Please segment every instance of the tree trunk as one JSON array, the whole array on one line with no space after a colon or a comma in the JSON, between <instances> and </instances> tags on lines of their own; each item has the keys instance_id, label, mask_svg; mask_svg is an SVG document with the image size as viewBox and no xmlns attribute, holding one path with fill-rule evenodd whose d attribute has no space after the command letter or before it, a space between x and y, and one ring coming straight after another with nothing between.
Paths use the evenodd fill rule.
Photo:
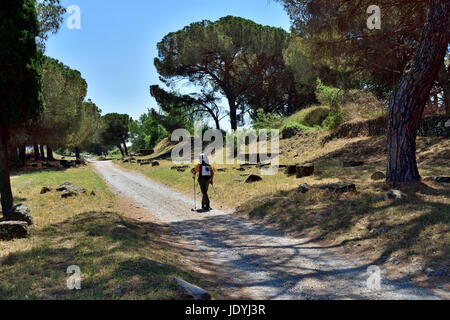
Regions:
<instances>
[{"instance_id":1,"label":"tree trunk","mask_svg":"<svg viewBox=\"0 0 450 320\"><path fill-rule=\"evenodd\" d=\"M288 101L287 114L288 116L294 114L296 111L297 90L296 89L294 77L291 75L292 78L291 81L290 87L288 93Z\"/></svg>"},{"instance_id":2,"label":"tree trunk","mask_svg":"<svg viewBox=\"0 0 450 320\"><path fill-rule=\"evenodd\" d=\"M41 161L45 161L44 145L42 144L40 144L40 149Z\"/></svg>"},{"instance_id":3,"label":"tree trunk","mask_svg":"<svg viewBox=\"0 0 450 320\"><path fill-rule=\"evenodd\" d=\"M26 146L24 145L19 145L18 150L19 148L19 158L20 164L22 167L25 166L26 162Z\"/></svg>"},{"instance_id":4,"label":"tree trunk","mask_svg":"<svg viewBox=\"0 0 450 320\"><path fill-rule=\"evenodd\" d=\"M445 55L449 38L450 27L449 23L450 1L446 0L431 0L429 6L429 14L421 36L419 44L411 65L404 73L392 95L390 105L387 140L388 148L387 182L413 182L421 180L416 161L416 138L418 126L420 121L433 84Z\"/></svg>"},{"instance_id":5,"label":"tree trunk","mask_svg":"<svg viewBox=\"0 0 450 320\"><path fill-rule=\"evenodd\" d=\"M220 122L218 118L219 117L213 116L214 122L215 120L216 129L220 131L221 131Z\"/></svg>"},{"instance_id":6,"label":"tree trunk","mask_svg":"<svg viewBox=\"0 0 450 320\"><path fill-rule=\"evenodd\" d=\"M126 145L126 143L123 139L123 142L125 154L128 158L129 152L128 154L128 149Z\"/></svg>"},{"instance_id":7,"label":"tree trunk","mask_svg":"<svg viewBox=\"0 0 450 320\"><path fill-rule=\"evenodd\" d=\"M34 157L35 161L39 161L40 159L40 155L39 148L37 144L33 144L34 153Z\"/></svg>"},{"instance_id":8,"label":"tree trunk","mask_svg":"<svg viewBox=\"0 0 450 320\"><path fill-rule=\"evenodd\" d=\"M49 161L53 161L55 160L53 155L53 151L51 147L48 144L47 147L47 160Z\"/></svg>"},{"instance_id":9,"label":"tree trunk","mask_svg":"<svg viewBox=\"0 0 450 320\"><path fill-rule=\"evenodd\" d=\"M237 112L236 103L234 99L230 98L228 98L230 113L231 129L234 131L238 130L237 129Z\"/></svg>"},{"instance_id":10,"label":"tree trunk","mask_svg":"<svg viewBox=\"0 0 450 320\"><path fill-rule=\"evenodd\" d=\"M11 209L13 205L13 197L11 189L10 179L10 175L8 163L8 149L7 147L8 137L6 128L0 126L0 185L1 203L3 216L5 217L6 215Z\"/></svg>"},{"instance_id":11,"label":"tree trunk","mask_svg":"<svg viewBox=\"0 0 450 320\"><path fill-rule=\"evenodd\" d=\"M81 159L80 158L80 151L78 147L76 147L75 150L75 155L77 160Z\"/></svg>"},{"instance_id":12,"label":"tree trunk","mask_svg":"<svg viewBox=\"0 0 450 320\"><path fill-rule=\"evenodd\" d=\"M441 68L440 68L438 76L439 78L439 82L443 88L444 104L446 115L450 115L450 80L449 82L450 64L447 71L446 67L445 69L445 64L442 64Z\"/></svg>"},{"instance_id":13,"label":"tree trunk","mask_svg":"<svg viewBox=\"0 0 450 320\"><path fill-rule=\"evenodd\" d=\"M125 156L124 152L121 146L121 144L118 144L117 146L120 151L122 155L122 157L126 157Z\"/></svg>"}]
</instances>

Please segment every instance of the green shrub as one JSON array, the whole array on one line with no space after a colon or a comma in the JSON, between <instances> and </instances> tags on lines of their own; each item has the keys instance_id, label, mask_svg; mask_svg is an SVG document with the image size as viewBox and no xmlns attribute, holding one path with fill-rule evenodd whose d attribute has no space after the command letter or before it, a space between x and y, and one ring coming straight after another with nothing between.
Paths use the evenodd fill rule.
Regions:
<instances>
[{"instance_id":1,"label":"green shrub","mask_svg":"<svg viewBox=\"0 0 450 320\"><path fill-rule=\"evenodd\" d=\"M330 112L326 119L322 122L322 127L333 130L340 126L344 121L345 119L345 113L341 110L335 110Z\"/></svg>"},{"instance_id":2,"label":"green shrub","mask_svg":"<svg viewBox=\"0 0 450 320\"><path fill-rule=\"evenodd\" d=\"M334 88L324 85L322 81L318 77L317 81L316 90L316 96L318 100L321 104L329 106L332 110L337 110L342 104L343 95L341 90L336 88Z\"/></svg>"},{"instance_id":3,"label":"green shrub","mask_svg":"<svg viewBox=\"0 0 450 320\"><path fill-rule=\"evenodd\" d=\"M282 121L282 117L279 116L274 114L269 113L265 113L263 109L258 109L255 117L253 121L252 125L254 129L272 129L279 128L281 125Z\"/></svg>"}]
</instances>

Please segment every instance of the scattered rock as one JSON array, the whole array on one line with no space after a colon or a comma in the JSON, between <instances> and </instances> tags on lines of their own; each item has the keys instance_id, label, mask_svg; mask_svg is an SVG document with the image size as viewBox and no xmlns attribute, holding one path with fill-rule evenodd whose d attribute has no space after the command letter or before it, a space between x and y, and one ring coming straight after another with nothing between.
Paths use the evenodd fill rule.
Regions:
<instances>
[{"instance_id":1,"label":"scattered rock","mask_svg":"<svg viewBox=\"0 0 450 320\"><path fill-rule=\"evenodd\" d=\"M384 196L385 201L390 200L399 200L403 198L403 193L399 190L389 190Z\"/></svg>"},{"instance_id":2,"label":"scattered rock","mask_svg":"<svg viewBox=\"0 0 450 320\"><path fill-rule=\"evenodd\" d=\"M27 222L21 221L3 221L5 222L0 222L0 240L4 240L7 241L15 239L25 238L28 236L29 232L28 226Z\"/></svg>"},{"instance_id":3,"label":"scattered rock","mask_svg":"<svg viewBox=\"0 0 450 320\"><path fill-rule=\"evenodd\" d=\"M173 170L188 169L190 167L186 165L184 166L173 166L172 165L171 170Z\"/></svg>"},{"instance_id":4,"label":"scattered rock","mask_svg":"<svg viewBox=\"0 0 450 320\"><path fill-rule=\"evenodd\" d=\"M211 300L212 296L208 292L201 288L195 285L189 283L183 280L176 277L174 277L172 281L176 283L186 294L189 298L191 298L195 300Z\"/></svg>"},{"instance_id":5,"label":"scattered rock","mask_svg":"<svg viewBox=\"0 0 450 320\"><path fill-rule=\"evenodd\" d=\"M340 182L342 183L333 184L329 184L322 186L319 187L320 189L325 190L327 189L332 192L346 193L347 192L356 192L356 185L351 183L344 183Z\"/></svg>"},{"instance_id":6,"label":"scattered rock","mask_svg":"<svg viewBox=\"0 0 450 320\"><path fill-rule=\"evenodd\" d=\"M245 181L245 183L252 183L262 181L262 178L260 176L253 174L251 174Z\"/></svg>"},{"instance_id":7,"label":"scattered rock","mask_svg":"<svg viewBox=\"0 0 450 320\"><path fill-rule=\"evenodd\" d=\"M306 164L302 165L297 165L296 168L296 176L298 179L301 178L313 175L314 173L315 168L313 164Z\"/></svg>"},{"instance_id":8,"label":"scattered rock","mask_svg":"<svg viewBox=\"0 0 450 320\"><path fill-rule=\"evenodd\" d=\"M393 257L391 258L386 262L389 262L395 265L399 265L400 263L401 262L397 259Z\"/></svg>"},{"instance_id":9,"label":"scattered rock","mask_svg":"<svg viewBox=\"0 0 450 320\"><path fill-rule=\"evenodd\" d=\"M61 198L67 199L66 198L74 197L78 196L78 192L71 190L64 190L61 194Z\"/></svg>"},{"instance_id":10,"label":"scattered rock","mask_svg":"<svg viewBox=\"0 0 450 320\"><path fill-rule=\"evenodd\" d=\"M71 193L74 195L78 195L80 193L86 193L86 191L83 187L77 186L70 182L66 182L62 184L61 184L56 190L60 192L66 192L64 197L68 197L68 194Z\"/></svg>"},{"instance_id":11,"label":"scattered rock","mask_svg":"<svg viewBox=\"0 0 450 320\"><path fill-rule=\"evenodd\" d=\"M346 160L344 160L343 163L343 167L356 167L364 165L364 162L362 161Z\"/></svg>"},{"instance_id":12,"label":"scattered rock","mask_svg":"<svg viewBox=\"0 0 450 320\"><path fill-rule=\"evenodd\" d=\"M375 181L379 180L383 180L386 179L386 175L382 172L380 171L378 171L374 173L371 177L371 179Z\"/></svg>"},{"instance_id":13,"label":"scattered rock","mask_svg":"<svg viewBox=\"0 0 450 320\"><path fill-rule=\"evenodd\" d=\"M287 165L286 167L286 171L285 171L287 175L295 175L297 172L297 165Z\"/></svg>"},{"instance_id":14,"label":"scattered rock","mask_svg":"<svg viewBox=\"0 0 450 320\"><path fill-rule=\"evenodd\" d=\"M136 161L140 164L140 166L148 165L152 164L152 161L147 159L140 159Z\"/></svg>"},{"instance_id":15,"label":"scattered rock","mask_svg":"<svg viewBox=\"0 0 450 320\"><path fill-rule=\"evenodd\" d=\"M23 204L19 204L15 206L7 213L6 217L6 221L18 221L25 222L29 225L33 225L33 219L29 208Z\"/></svg>"},{"instance_id":16,"label":"scattered rock","mask_svg":"<svg viewBox=\"0 0 450 320\"><path fill-rule=\"evenodd\" d=\"M450 183L450 177L436 177L435 180L436 182L441 183Z\"/></svg>"},{"instance_id":17,"label":"scattered rock","mask_svg":"<svg viewBox=\"0 0 450 320\"><path fill-rule=\"evenodd\" d=\"M293 137L297 135L299 131L299 128L292 126L294 127L288 127L283 130L281 134L282 135L282 139L288 139Z\"/></svg>"},{"instance_id":18,"label":"scattered rock","mask_svg":"<svg viewBox=\"0 0 450 320\"><path fill-rule=\"evenodd\" d=\"M118 238L130 236L132 235L132 233L129 228L123 225L119 224L114 227L112 231L113 236Z\"/></svg>"},{"instance_id":19,"label":"scattered rock","mask_svg":"<svg viewBox=\"0 0 450 320\"><path fill-rule=\"evenodd\" d=\"M310 186L307 184L301 184L299 187L299 191L302 193L306 193L310 191L311 190L311 186Z\"/></svg>"},{"instance_id":20,"label":"scattered rock","mask_svg":"<svg viewBox=\"0 0 450 320\"><path fill-rule=\"evenodd\" d=\"M45 194L52 191L53 190L49 187L42 187L42 190L41 188L40 194Z\"/></svg>"}]
</instances>

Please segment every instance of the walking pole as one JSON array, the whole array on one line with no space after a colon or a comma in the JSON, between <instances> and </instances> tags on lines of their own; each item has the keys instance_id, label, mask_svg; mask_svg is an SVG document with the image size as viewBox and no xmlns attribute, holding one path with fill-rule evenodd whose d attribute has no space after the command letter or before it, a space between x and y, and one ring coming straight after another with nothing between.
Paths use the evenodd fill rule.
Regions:
<instances>
[{"instance_id":1,"label":"walking pole","mask_svg":"<svg viewBox=\"0 0 450 320\"><path fill-rule=\"evenodd\" d=\"M195 208L195 212L197 210L196 205L196 187L195 178L193 179L194 183L194 198Z\"/></svg>"}]
</instances>

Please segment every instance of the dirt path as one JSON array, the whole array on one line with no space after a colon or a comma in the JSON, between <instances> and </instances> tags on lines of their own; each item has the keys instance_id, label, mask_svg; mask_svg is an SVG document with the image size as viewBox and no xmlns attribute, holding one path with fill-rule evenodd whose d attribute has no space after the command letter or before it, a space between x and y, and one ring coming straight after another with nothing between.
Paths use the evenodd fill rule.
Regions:
<instances>
[{"instance_id":1,"label":"dirt path","mask_svg":"<svg viewBox=\"0 0 450 320\"><path fill-rule=\"evenodd\" d=\"M141 174L120 169L111 162L92 162L93 166L100 176L105 180L115 193L129 198L161 222L171 226L176 233L195 247L205 261L209 261L220 268L219 273L233 282L227 284L232 292L238 290L240 294L252 299L437 299L442 298L429 290L416 287L407 278L395 279L388 279L382 276L381 289L373 291L367 287L368 271L369 266L359 261L350 261L341 257L333 249L320 247L303 239L291 239L245 220L217 210L207 213L191 212L194 204L192 199L158 183L148 179Z\"/></svg>"}]
</instances>

